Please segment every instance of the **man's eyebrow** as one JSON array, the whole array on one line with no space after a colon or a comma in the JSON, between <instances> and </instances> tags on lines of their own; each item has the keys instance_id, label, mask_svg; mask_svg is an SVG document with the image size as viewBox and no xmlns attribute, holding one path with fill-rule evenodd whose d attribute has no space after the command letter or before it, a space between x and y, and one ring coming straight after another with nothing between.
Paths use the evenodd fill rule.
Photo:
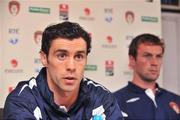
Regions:
<instances>
[{"instance_id":1,"label":"man's eyebrow","mask_svg":"<svg viewBox=\"0 0 180 120\"><path fill-rule=\"evenodd\" d=\"M85 53L83 54L87 53L83 50L79 50L81 51L77 51L77 53Z\"/></svg>"},{"instance_id":2,"label":"man's eyebrow","mask_svg":"<svg viewBox=\"0 0 180 120\"><path fill-rule=\"evenodd\" d=\"M54 51L54 53L61 52L67 52L67 50L62 49L58 49Z\"/></svg>"},{"instance_id":3,"label":"man's eyebrow","mask_svg":"<svg viewBox=\"0 0 180 120\"><path fill-rule=\"evenodd\" d=\"M69 52L67 50L63 49L58 49L54 51L54 53L61 52ZM75 53L81 53L86 54L86 51L82 50L80 50Z\"/></svg>"}]
</instances>

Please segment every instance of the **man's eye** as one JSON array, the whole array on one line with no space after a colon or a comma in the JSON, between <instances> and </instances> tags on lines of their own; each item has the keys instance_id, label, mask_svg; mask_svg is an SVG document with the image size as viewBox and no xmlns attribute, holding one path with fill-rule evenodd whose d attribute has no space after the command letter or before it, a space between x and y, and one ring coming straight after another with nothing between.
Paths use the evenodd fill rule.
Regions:
<instances>
[{"instance_id":1,"label":"man's eye","mask_svg":"<svg viewBox=\"0 0 180 120\"><path fill-rule=\"evenodd\" d=\"M161 59L163 56L164 55L157 55L157 58Z\"/></svg>"},{"instance_id":2,"label":"man's eye","mask_svg":"<svg viewBox=\"0 0 180 120\"><path fill-rule=\"evenodd\" d=\"M57 55L57 56L59 60L64 60L66 58L66 54L62 53L60 54Z\"/></svg>"},{"instance_id":3,"label":"man's eye","mask_svg":"<svg viewBox=\"0 0 180 120\"><path fill-rule=\"evenodd\" d=\"M75 57L75 59L79 61L80 60L84 59L84 55L80 54L77 54Z\"/></svg>"},{"instance_id":4,"label":"man's eye","mask_svg":"<svg viewBox=\"0 0 180 120\"><path fill-rule=\"evenodd\" d=\"M149 54L146 54L142 56L147 59L151 59L152 57L153 56Z\"/></svg>"}]
</instances>

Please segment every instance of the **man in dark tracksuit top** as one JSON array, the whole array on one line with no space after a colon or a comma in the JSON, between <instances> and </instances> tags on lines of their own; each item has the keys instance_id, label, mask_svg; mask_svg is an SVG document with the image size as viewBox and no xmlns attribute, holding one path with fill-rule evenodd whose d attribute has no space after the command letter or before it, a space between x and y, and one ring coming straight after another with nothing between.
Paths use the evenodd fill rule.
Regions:
<instances>
[{"instance_id":1,"label":"man in dark tracksuit top","mask_svg":"<svg viewBox=\"0 0 180 120\"><path fill-rule=\"evenodd\" d=\"M156 81L159 75L162 62L162 59L164 51L164 44L157 36L150 34L141 34L133 39L129 47L129 67L133 69L133 77L132 82L129 82L127 86L115 92L114 95L116 98L121 109L121 111L125 120L180 120L180 96L179 96L164 89L159 87Z\"/></svg>"},{"instance_id":2,"label":"man in dark tracksuit top","mask_svg":"<svg viewBox=\"0 0 180 120\"><path fill-rule=\"evenodd\" d=\"M173 108L173 103L177 104L175 105L180 105L180 98L179 96L164 89L158 87L158 84L157 86L155 98L154 102L148 95L148 89L144 89L137 86L131 82L129 82L127 86L120 90L115 92L114 94L117 100L119 105L121 108L122 113L125 119L126 120L180 120L180 115L178 112L177 108Z\"/></svg>"},{"instance_id":3,"label":"man in dark tracksuit top","mask_svg":"<svg viewBox=\"0 0 180 120\"><path fill-rule=\"evenodd\" d=\"M4 119L8 119L23 120L35 119L40 120L40 119L45 120L69 120L83 120L89 120L95 116L101 115L106 116L105 120L122 120L120 113L119 115L120 109L119 111L118 105L115 101L114 98L110 92L109 92L103 87L101 85L94 82L88 79L84 78L81 82L81 84L79 96L77 100L73 106L67 112L66 109L62 107L64 106L58 106L53 100L53 93L49 90L46 78L46 72L45 68L43 68L37 78L33 78L29 81L24 81L19 83L15 90L7 97L6 103L4 111Z\"/></svg>"},{"instance_id":4,"label":"man in dark tracksuit top","mask_svg":"<svg viewBox=\"0 0 180 120\"><path fill-rule=\"evenodd\" d=\"M37 78L33 78L28 81L24 81L19 83L15 90L9 94L6 100L4 110L4 119L11 120L11 119L16 120L122 120L122 115L120 114L120 110L116 100L113 96L109 91L99 84L92 81L88 79L83 76L85 66L87 62L87 55L90 51L91 45L91 39L88 33L81 27L77 23L67 22L62 23L58 24L47 27L43 33L42 40L42 44L40 54L40 59L42 63L45 67L41 70Z\"/></svg>"}]
</instances>

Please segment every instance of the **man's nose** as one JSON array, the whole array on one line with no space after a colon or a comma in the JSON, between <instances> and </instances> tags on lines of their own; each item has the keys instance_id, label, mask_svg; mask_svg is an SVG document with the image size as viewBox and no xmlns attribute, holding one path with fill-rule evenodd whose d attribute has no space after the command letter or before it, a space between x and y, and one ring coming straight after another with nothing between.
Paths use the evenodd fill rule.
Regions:
<instances>
[{"instance_id":1,"label":"man's nose","mask_svg":"<svg viewBox=\"0 0 180 120\"><path fill-rule=\"evenodd\" d=\"M68 71L74 72L76 67L75 66L75 60L73 58L69 58L71 59L67 60L66 67Z\"/></svg>"},{"instance_id":2,"label":"man's nose","mask_svg":"<svg viewBox=\"0 0 180 120\"><path fill-rule=\"evenodd\" d=\"M159 64L159 60L156 58L152 58L151 60L151 64L154 65L158 65Z\"/></svg>"}]
</instances>

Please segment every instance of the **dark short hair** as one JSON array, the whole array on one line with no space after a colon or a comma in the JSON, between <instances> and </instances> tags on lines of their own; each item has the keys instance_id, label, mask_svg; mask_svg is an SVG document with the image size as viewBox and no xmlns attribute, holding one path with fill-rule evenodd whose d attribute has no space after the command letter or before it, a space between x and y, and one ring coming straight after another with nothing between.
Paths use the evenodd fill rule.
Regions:
<instances>
[{"instance_id":1,"label":"dark short hair","mask_svg":"<svg viewBox=\"0 0 180 120\"><path fill-rule=\"evenodd\" d=\"M78 38L83 38L85 40L87 47L87 55L90 52L91 48L91 38L89 34L90 33L87 33L78 23L68 22L70 21L67 21L57 24L49 26L45 29L42 35L42 39L41 50L47 55L48 55L51 44L53 40L57 38L61 38L71 40Z\"/></svg>"},{"instance_id":2,"label":"dark short hair","mask_svg":"<svg viewBox=\"0 0 180 120\"><path fill-rule=\"evenodd\" d=\"M140 44L147 43L153 45L157 45L161 47L162 49L162 53L164 53L165 45L164 47L164 42L157 36L152 34L144 33L145 34L141 34L135 37L131 42L129 48L129 56L133 56L135 59L137 55L137 51Z\"/></svg>"}]
</instances>

